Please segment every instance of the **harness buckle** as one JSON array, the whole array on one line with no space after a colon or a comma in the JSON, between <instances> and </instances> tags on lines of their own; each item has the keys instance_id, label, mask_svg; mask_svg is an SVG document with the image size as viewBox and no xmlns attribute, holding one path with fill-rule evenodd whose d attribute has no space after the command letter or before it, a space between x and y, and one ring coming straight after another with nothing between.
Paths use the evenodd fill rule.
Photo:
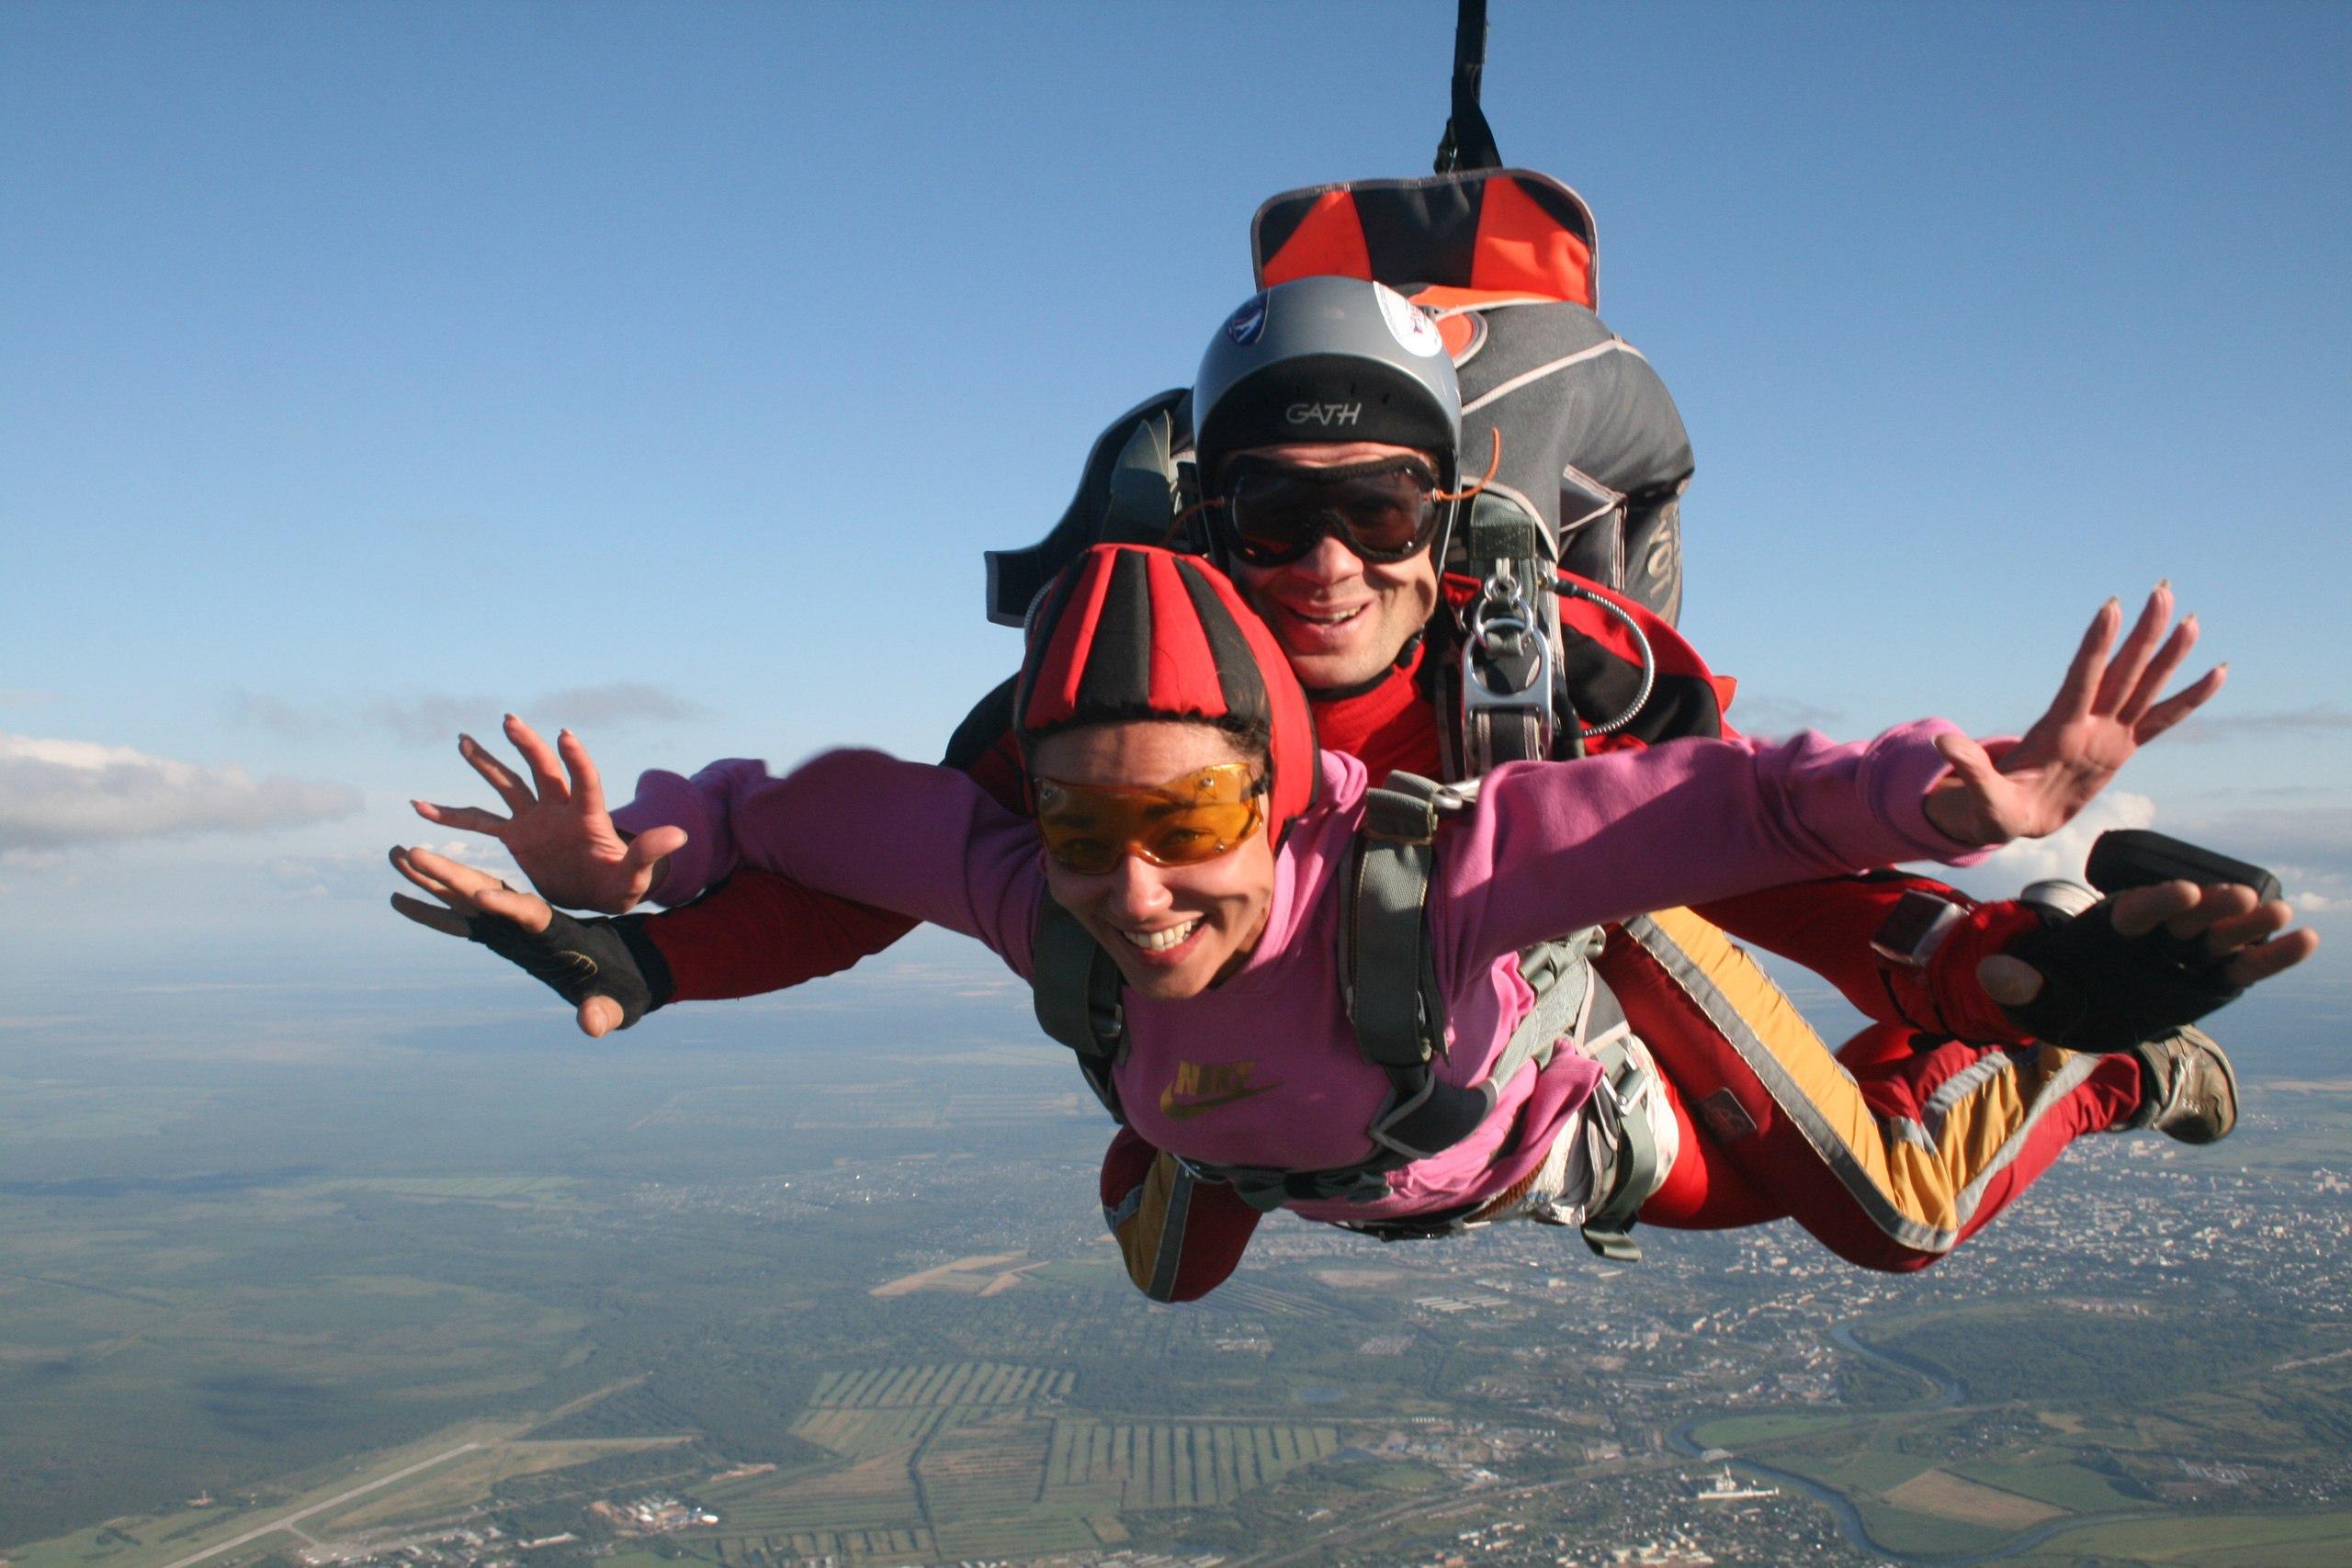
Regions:
<instances>
[{"instance_id":1,"label":"harness buckle","mask_svg":"<svg viewBox=\"0 0 2352 1568\"><path fill-rule=\"evenodd\" d=\"M1381 842L1421 846L1432 844L1444 820L1467 809L1471 803L1469 792L1399 771L1391 774L1385 784L1366 791L1363 836Z\"/></svg>"},{"instance_id":2,"label":"harness buckle","mask_svg":"<svg viewBox=\"0 0 2352 1568\"><path fill-rule=\"evenodd\" d=\"M1496 559L1476 599L1463 611L1460 671L1461 733L1467 770L1479 775L1505 762L1548 756L1555 729L1554 691L1556 655L1550 629L1534 602L1544 585L1534 577L1523 582L1512 559Z\"/></svg>"}]
</instances>

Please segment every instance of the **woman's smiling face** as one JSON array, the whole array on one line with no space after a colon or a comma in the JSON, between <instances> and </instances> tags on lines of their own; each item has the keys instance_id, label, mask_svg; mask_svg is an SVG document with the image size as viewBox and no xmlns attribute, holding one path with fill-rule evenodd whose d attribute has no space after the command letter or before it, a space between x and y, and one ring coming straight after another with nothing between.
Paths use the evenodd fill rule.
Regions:
<instances>
[{"instance_id":1,"label":"woman's smiling face","mask_svg":"<svg viewBox=\"0 0 2352 1568\"><path fill-rule=\"evenodd\" d=\"M1268 829L1263 825L1228 852L1189 865L1158 866L1129 849L1107 873L1086 875L1047 855L1048 890L1113 956L1128 986L1144 996L1165 1000L1193 997L1242 966L1265 929L1273 889L1274 858ZM1152 720L1089 726L1049 735L1035 744L1029 762L1034 775L1072 786L1156 787L1221 762L1266 761L1242 753L1229 736L1207 722Z\"/></svg>"}]
</instances>

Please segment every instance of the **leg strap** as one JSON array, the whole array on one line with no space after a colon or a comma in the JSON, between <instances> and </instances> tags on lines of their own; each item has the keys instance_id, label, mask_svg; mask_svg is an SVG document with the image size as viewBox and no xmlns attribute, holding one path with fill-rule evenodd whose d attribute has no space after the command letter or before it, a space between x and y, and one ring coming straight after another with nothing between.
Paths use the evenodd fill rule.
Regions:
<instances>
[{"instance_id":1,"label":"leg strap","mask_svg":"<svg viewBox=\"0 0 2352 1568\"><path fill-rule=\"evenodd\" d=\"M1621 1019L1616 1027L1588 1044L1586 1049L1602 1066L1604 1075L1591 1107L1592 1130L1601 1146L1595 1149L1596 1199L1580 1229L1586 1243L1595 1254L1620 1262L1639 1262L1642 1251L1630 1234L1641 1206L1663 1183L1668 1156L1661 1149L1647 1111L1650 1100L1659 1092L1656 1066Z\"/></svg>"}]
</instances>

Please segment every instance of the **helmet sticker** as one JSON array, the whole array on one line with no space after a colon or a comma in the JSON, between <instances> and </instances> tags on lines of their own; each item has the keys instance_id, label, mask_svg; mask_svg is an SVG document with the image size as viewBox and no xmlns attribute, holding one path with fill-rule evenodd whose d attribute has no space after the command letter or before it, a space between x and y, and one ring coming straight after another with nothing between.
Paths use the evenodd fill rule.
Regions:
<instances>
[{"instance_id":1,"label":"helmet sticker","mask_svg":"<svg viewBox=\"0 0 2352 1568\"><path fill-rule=\"evenodd\" d=\"M1442 338L1430 318L1394 290L1383 285L1375 284L1374 288L1384 320L1399 344L1409 354L1425 357L1436 355L1443 352Z\"/></svg>"},{"instance_id":2,"label":"helmet sticker","mask_svg":"<svg viewBox=\"0 0 2352 1568\"><path fill-rule=\"evenodd\" d=\"M1247 346L1257 342L1263 333L1267 315L1267 299L1265 294L1261 292L1242 304L1227 321L1224 330L1227 336L1237 345Z\"/></svg>"}]
</instances>

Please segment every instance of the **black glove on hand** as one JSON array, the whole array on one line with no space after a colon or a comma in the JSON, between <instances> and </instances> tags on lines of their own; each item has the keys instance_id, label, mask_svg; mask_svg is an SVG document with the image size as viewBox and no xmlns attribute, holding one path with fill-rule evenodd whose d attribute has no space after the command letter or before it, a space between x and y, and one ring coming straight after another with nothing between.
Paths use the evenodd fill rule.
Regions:
<instances>
[{"instance_id":1,"label":"black glove on hand","mask_svg":"<svg viewBox=\"0 0 2352 1568\"><path fill-rule=\"evenodd\" d=\"M556 909L547 930L534 934L509 918L479 914L467 920L469 938L505 958L551 987L575 1009L595 995L609 998L622 1009L622 1029L671 1000L674 989L666 963L650 940L643 934L639 917L582 920Z\"/></svg>"},{"instance_id":2,"label":"black glove on hand","mask_svg":"<svg viewBox=\"0 0 2352 1568\"><path fill-rule=\"evenodd\" d=\"M2224 1006L2244 991L2224 976L2226 961L2212 959L2200 941L2175 938L2160 925L2146 935L2130 938L2116 931L2111 919L2112 899L2107 899L2074 917L2045 911L2043 927L2027 934L2011 948L2009 954L2032 965L2043 976L2043 987L2030 1001L2004 1008L2018 1024L2047 1043L2079 1051L2119 1052L2163 1036Z\"/></svg>"}]
</instances>

